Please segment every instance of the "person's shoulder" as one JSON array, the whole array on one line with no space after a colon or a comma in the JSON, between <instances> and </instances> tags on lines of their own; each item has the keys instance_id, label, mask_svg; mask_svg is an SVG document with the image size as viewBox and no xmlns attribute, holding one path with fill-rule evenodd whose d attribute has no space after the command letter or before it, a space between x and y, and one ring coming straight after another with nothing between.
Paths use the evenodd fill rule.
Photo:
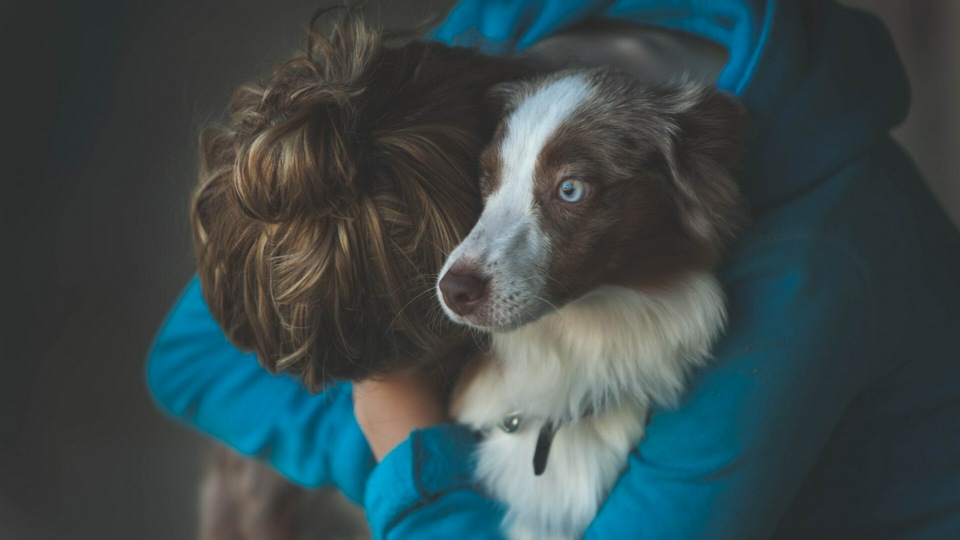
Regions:
<instances>
[{"instance_id":1,"label":"person's shoulder","mask_svg":"<svg viewBox=\"0 0 960 540\"><path fill-rule=\"evenodd\" d=\"M758 230L750 231L740 237L719 271L721 282L729 283L753 279L777 279L790 282L815 280L821 283L845 281L869 280L870 270L857 244L848 237L835 229L812 227L797 227L793 228Z\"/></svg>"}]
</instances>

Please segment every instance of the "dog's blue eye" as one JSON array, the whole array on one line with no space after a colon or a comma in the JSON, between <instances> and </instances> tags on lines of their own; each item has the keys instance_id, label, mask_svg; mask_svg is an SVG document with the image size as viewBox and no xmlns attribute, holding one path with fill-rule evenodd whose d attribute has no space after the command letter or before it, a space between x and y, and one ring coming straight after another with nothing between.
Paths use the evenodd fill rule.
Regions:
<instances>
[{"instance_id":1,"label":"dog's blue eye","mask_svg":"<svg viewBox=\"0 0 960 540\"><path fill-rule=\"evenodd\" d=\"M558 195L562 201L569 203L574 203L582 201L587 196L587 186L581 179L566 179L559 186Z\"/></svg>"}]
</instances>

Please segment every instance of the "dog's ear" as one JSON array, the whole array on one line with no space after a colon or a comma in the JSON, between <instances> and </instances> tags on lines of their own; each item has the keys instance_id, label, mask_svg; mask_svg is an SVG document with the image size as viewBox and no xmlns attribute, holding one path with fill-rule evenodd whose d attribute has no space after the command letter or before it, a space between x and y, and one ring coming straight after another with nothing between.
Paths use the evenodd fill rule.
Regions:
<instances>
[{"instance_id":1,"label":"dog's ear","mask_svg":"<svg viewBox=\"0 0 960 540\"><path fill-rule=\"evenodd\" d=\"M702 246L721 249L730 242L747 217L747 204L734 177L741 159L747 128L747 113L745 108L732 97L708 86L686 83L666 90L666 109L674 121L673 132L664 151L681 224L687 234Z\"/></svg>"},{"instance_id":2,"label":"dog's ear","mask_svg":"<svg viewBox=\"0 0 960 540\"><path fill-rule=\"evenodd\" d=\"M491 87L484 93L483 102L484 109L493 120L497 122L515 109L520 97L524 90L525 85L519 81L509 81L496 84Z\"/></svg>"}]
</instances>

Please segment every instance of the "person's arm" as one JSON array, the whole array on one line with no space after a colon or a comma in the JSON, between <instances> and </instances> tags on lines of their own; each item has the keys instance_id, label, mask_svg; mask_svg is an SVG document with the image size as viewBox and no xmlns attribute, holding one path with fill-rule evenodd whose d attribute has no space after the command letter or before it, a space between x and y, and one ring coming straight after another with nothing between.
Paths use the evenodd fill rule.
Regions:
<instances>
[{"instance_id":1,"label":"person's arm","mask_svg":"<svg viewBox=\"0 0 960 540\"><path fill-rule=\"evenodd\" d=\"M287 376L273 376L261 367L253 354L241 352L228 341L210 314L203 300L198 280L193 278L158 334L148 358L147 383L157 403L172 415L232 447L240 453L265 459L293 482L309 487L333 483L355 502L363 499L366 479L375 462L368 445L353 416L351 389L349 384L335 384L320 394L311 394L296 380Z\"/></svg>"},{"instance_id":2,"label":"person's arm","mask_svg":"<svg viewBox=\"0 0 960 540\"><path fill-rule=\"evenodd\" d=\"M489 540L502 537L501 524L505 511L503 506L482 494L475 481L473 457L477 441L474 434L465 427L451 424L442 424L422 429L418 429L386 455L374 470L368 481L364 505L371 530L375 539L455 538L459 540Z\"/></svg>"},{"instance_id":3,"label":"person's arm","mask_svg":"<svg viewBox=\"0 0 960 540\"><path fill-rule=\"evenodd\" d=\"M501 535L502 508L476 490L472 456L476 448L476 437L466 428L449 424L446 407L435 380L423 372L409 371L355 383L353 396L355 415L378 461L382 461L370 476L365 503L368 519L376 538L426 538L455 533L459 538L493 539Z\"/></svg>"},{"instance_id":4,"label":"person's arm","mask_svg":"<svg viewBox=\"0 0 960 540\"><path fill-rule=\"evenodd\" d=\"M774 530L865 376L874 324L873 306L865 278L855 260L838 242L800 236L755 240L723 277L728 286L731 321L727 335L716 349L716 362L694 378L686 403L679 410L655 413L644 440L586 534L586 538L767 538ZM415 432L385 457L370 477L365 502L375 538L410 538L496 535L502 511L475 488L470 477L474 441L464 429L445 425Z\"/></svg>"},{"instance_id":5,"label":"person's arm","mask_svg":"<svg viewBox=\"0 0 960 540\"><path fill-rule=\"evenodd\" d=\"M354 414L378 462L416 430L438 425L449 421L443 400L434 383L426 374L414 370L402 372L379 378L355 382L353 388Z\"/></svg>"}]
</instances>

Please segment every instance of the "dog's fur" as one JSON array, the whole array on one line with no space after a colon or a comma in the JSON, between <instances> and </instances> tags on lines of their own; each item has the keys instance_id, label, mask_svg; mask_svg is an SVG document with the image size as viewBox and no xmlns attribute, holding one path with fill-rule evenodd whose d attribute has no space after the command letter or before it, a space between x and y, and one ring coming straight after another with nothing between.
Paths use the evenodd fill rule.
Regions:
<instances>
[{"instance_id":1,"label":"dog's fur","mask_svg":"<svg viewBox=\"0 0 960 540\"><path fill-rule=\"evenodd\" d=\"M445 263L437 291L448 315L455 321L493 334L491 355L463 380L452 407L458 420L486 433L478 458L478 475L486 488L509 507L505 525L514 538L579 538L624 467L628 454L642 438L650 407L675 405L690 370L704 363L725 322L724 296L711 272L745 217L745 203L733 178L746 118L738 103L712 88L696 85L650 86L613 71L567 71L528 82L502 85L492 95L503 106L504 120L482 158L481 189L486 205L478 223ZM532 462L541 428L548 423L557 429L542 476L534 475ZM519 428L511 434L496 426L511 415L520 417Z\"/></svg>"}]
</instances>

